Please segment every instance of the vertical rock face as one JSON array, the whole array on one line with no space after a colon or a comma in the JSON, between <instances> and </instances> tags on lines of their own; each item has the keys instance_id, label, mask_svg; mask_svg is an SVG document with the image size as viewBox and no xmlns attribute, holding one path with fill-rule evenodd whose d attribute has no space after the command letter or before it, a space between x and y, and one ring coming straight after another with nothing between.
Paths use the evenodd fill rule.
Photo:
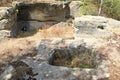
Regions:
<instances>
[{"instance_id":1,"label":"vertical rock face","mask_svg":"<svg viewBox=\"0 0 120 80\"><path fill-rule=\"evenodd\" d=\"M15 13L15 9L12 7L0 7L0 29L7 29L11 27L14 23L14 21L16 18L14 11Z\"/></svg>"},{"instance_id":2,"label":"vertical rock face","mask_svg":"<svg viewBox=\"0 0 120 80\"><path fill-rule=\"evenodd\" d=\"M19 30L23 29L24 28L28 28L25 30L31 30L41 28L46 24L50 24L50 26L62 21L66 21L70 16L70 8L69 6L70 2L58 1L47 1L35 0L29 1L31 0L16 0L20 2L14 2L14 0L9 0L11 1L6 0L2 0L0 3L0 4L4 4L5 3L6 5L4 6L8 6L7 5L6 3L12 3L13 1L13 7L4 7L0 7L0 34L1 32L0 38L8 37L7 33L8 35L9 33L9 38L11 35L16 36L17 33L18 35Z\"/></svg>"},{"instance_id":3,"label":"vertical rock face","mask_svg":"<svg viewBox=\"0 0 120 80\"><path fill-rule=\"evenodd\" d=\"M18 20L18 25L17 25L20 29L26 27L28 31L29 30L38 29L40 28L40 29L45 25L47 24L50 25L50 26L62 21L66 21L70 16L70 11L69 2L59 1L52 1L44 2L40 1L42 2L25 2L20 4L18 8L18 15L17 15L18 17L17 22Z\"/></svg>"},{"instance_id":4,"label":"vertical rock face","mask_svg":"<svg viewBox=\"0 0 120 80\"><path fill-rule=\"evenodd\" d=\"M0 7L0 39L7 37L10 37L11 35L11 30L13 26L14 26L16 22L16 18L15 9L12 7Z\"/></svg>"}]
</instances>

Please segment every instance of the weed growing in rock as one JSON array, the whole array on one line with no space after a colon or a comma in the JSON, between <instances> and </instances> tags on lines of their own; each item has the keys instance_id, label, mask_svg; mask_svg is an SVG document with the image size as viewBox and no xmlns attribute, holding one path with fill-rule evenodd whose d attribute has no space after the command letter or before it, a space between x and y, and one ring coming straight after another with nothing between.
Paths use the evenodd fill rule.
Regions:
<instances>
[{"instance_id":1,"label":"weed growing in rock","mask_svg":"<svg viewBox=\"0 0 120 80\"><path fill-rule=\"evenodd\" d=\"M52 60L51 65L60 66L70 67L73 68L77 67L80 68L97 68L97 64L96 61L98 61L97 58L97 53L93 51L88 49L89 50L85 50L81 51L78 49L71 49L73 50L65 49L59 49L55 50L55 52L52 57Z\"/></svg>"}]
</instances>

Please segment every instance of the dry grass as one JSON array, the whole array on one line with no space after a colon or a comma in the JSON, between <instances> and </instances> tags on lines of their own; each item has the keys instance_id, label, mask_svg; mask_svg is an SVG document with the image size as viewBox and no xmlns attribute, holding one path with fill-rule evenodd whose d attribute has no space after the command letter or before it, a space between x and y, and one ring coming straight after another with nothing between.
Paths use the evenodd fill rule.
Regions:
<instances>
[{"instance_id":1,"label":"dry grass","mask_svg":"<svg viewBox=\"0 0 120 80\"><path fill-rule=\"evenodd\" d=\"M101 52L99 53L101 53L106 56L107 56L108 59L111 63L109 67L110 67L109 72L110 72L110 76L109 80L120 80L120 36L116 34L115 33L113 37L112 35L112 37L109 42L110 43L105 44L107 45L102 46L97 50Z\"/></svg>"},{"instance_id":2,"label":"dry grass","mask_svg":"<svg viewBox=\"0 0 120 80\"><path fill-rule=\"evenodd\" d=\"M41 40L42 39L47 39L58 38L58 37L66 39L71 38L73 38L73 28L69 26L63 27L55 26L57 27L50 27L49 25L45 25L45 27L44 28L40 30L41 29L37 30L37 32L33 35L32 33L31 37L29 34L31 34L30 32L26 32L21 34L22 36L25 35L26 35L26 37L21 37L13 39L9 39L1 41L0 42L0 74L4 69L6 64L7 64L13 60L18 58L23 57L26 55L35 55L32 53L36 53L33 51L37 51L35 50L36 44L36 42ZM27 36L28 34L30 36Z\"/></svg>"},{"instance_id":3,"label":"dry grass","mask_svg":"<svg viewBox=\"0 0 120 80\"><path fill-rule=\"evenodd\" d=\"M25 57L26 56L31 56L35 55L36 51L35 47L35 43L32 41L26 40L28 39L8 39L10 40L5 40L0 42L0 73L4 70L6 65L9 63L10 63L14 60Z\"/></svg>"},{"instance_id":4,"label":"dry grass","mask_svg":"<svg viewBox=\"0 0 120 80\"><path fill-rule=\"evenodd\" d=\"M73 31L74 33L74 28L70 26L54 26L52 27L48 25L44 25L42 29L35 30L26 32L21 32L18 36L18 38L23 37L23 36L31 39L36 39L34 40L39 39L45 39L58 38L69 39L73 39L74 37L73 33L74 35Z\"/></svg>"},{"instance_id":5,"label":"dry grass","mask_svg":"<svg viewBox=\"0 0 120 80\"><path fill-rule=\"evenodd\" d=\"M18 56L20 56L29 52L31 48L33 48L35 44L35 40L36 41L40 40L39 41L42 39L46 39L59 38L65 38L63 39L73 38L73 28L68 26L64 27L58 27L60 26L51 27L47 26L45 27L41 30L38 30L37 33L31 36L20 38L10 39L2 41L0 43L1 47L0 45L0 58L3 59L7 59L9 55L10 56L15 56L13 57ZM23 35L27 35L25 34L23 33ZM29 32L28 33L29 35Z\"/></svg>"},{"instance_id":6,"label":"dry grass","mask_svg":"<svg viewBox=\"0 0 120 80\"><path fill-rule=\"evenodd\" d=\"M11 39L9 40L5 40L0 42L0 46L1 44L0 49L0 59L3 60L8 59L10 57L18 57L28 53L32 50L33 50L34 45L32 44L35 44L31 41L26 40L28 39Z\"/></svg>"},{"instance_id":7,"label":"dry grass","mask_svg":"<svg viewBox=\"0 0 120 80\"><path fill-rule=\"evenodd\" d=\"M61 27L57 26L55 27L51 27L47 29L41 30L38 31L41 33L38 33L42 35L39 35L43 38L53 38L53 37L57 38L57 37L61 38L65 38L65 39L69 38L73 38L73 28L68 26L64 27Z\"/></svg>"},{"instance_id":8,"label":"dry grass","mask_svg":"<svg viewBox=\"0 0 120 80\"><path fill-rule=\"evenodd\" d=\"M120 35L120 28L113 28L112 31L113 32L119 35Z\"/></svg>"}]
</instances>

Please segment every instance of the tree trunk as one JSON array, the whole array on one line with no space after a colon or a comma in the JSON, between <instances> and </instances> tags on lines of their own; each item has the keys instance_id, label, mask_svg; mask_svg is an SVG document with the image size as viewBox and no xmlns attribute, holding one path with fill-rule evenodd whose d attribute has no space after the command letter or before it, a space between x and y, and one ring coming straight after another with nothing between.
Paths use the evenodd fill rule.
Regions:
<instances>
[{"instance_id":1,"label":"tree trunk","mask_svg":"<svg viewBox=\"0 0 120 80\"><path fill-rule=\"evenodd\" d=\"M101 13L103 2L103 0L101 0L100 7L99 6L98 17Z\"/></svg>"}]
</instances>

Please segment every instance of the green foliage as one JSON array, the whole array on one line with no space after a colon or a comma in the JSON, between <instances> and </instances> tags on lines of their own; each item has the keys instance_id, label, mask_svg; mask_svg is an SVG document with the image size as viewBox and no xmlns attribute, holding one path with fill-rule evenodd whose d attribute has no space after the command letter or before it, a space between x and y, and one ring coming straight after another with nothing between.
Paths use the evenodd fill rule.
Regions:
<instances>
[{"instance_id":1,"label":"green foliage","mask_svg":"<svg viewBox=\"0 0 120 80\"><path fill-rule=\"evenodd\" d=\"M79 68L94 68L94 66L82 64L79 64Z\"/></svg>"},{"instance_id":2,"label":"green foliage","mask_svg":"<svg viewBox=\"0 0 120 80\"><path fill-rule=\"evenodd\" d=\"M103 0L102 10L102 14L105 16L110 17L115 19L120 20L120 0ZM93 2L91 3L93 3L99 7L99 6L101 2L101 0L93 0Z\"/></svg>"},{"instance_id":3,"label":"green foliage","mask_svg":"<svg viewBox=\"0 0 120 80\"><path fill-rule=\"evenodd\" d=\"M103 0L102 11L101 15L108 17L114 18L115 19L120 20L120 0ZM79 0L83 2L83 6L80 7L80 11L75 14L82 16L80 15L98 15L99 8L100 6L101 0Z\"/></svg>"},{"instance_id":4,"label":"green foliage","mask_svg":"<svg viewBox=\"0 0 120 80\"><path fill-rule=\"evenodd\" d=\"M93 0L79 0L82 1L83 4L84 5L80 7L80 11L75 14L77 15L81 15L79 16L86 15L97 15L98 13L98 9L96 5L93 5L95 4L91 1Z\"/></svg>"},{"instance_id":5,"label":"green foliage","mask_svg":"<svg viewBox=\"0 0 120 80\"><path fill-rule=\"evenodd\" d=\"M95 52L91 50L86 50L80 51L76 49L74 49L73 52L72 56L73 55L71 63L71 67L75 67L84 68L97 68L97 65L95 64L96 58L96 52Z\"/></svg>"},{"instance_id":6,"label":"green foliage","mask_svg":"<svg viewBox=\"0 0 120 80\"><path fill-rule=\"evenodd\" d=\"M120 0L104 0L103 8L103 12L107 14L108 17L112 17L112 18L120 20Z\"/></svg>"}]
</instances>

